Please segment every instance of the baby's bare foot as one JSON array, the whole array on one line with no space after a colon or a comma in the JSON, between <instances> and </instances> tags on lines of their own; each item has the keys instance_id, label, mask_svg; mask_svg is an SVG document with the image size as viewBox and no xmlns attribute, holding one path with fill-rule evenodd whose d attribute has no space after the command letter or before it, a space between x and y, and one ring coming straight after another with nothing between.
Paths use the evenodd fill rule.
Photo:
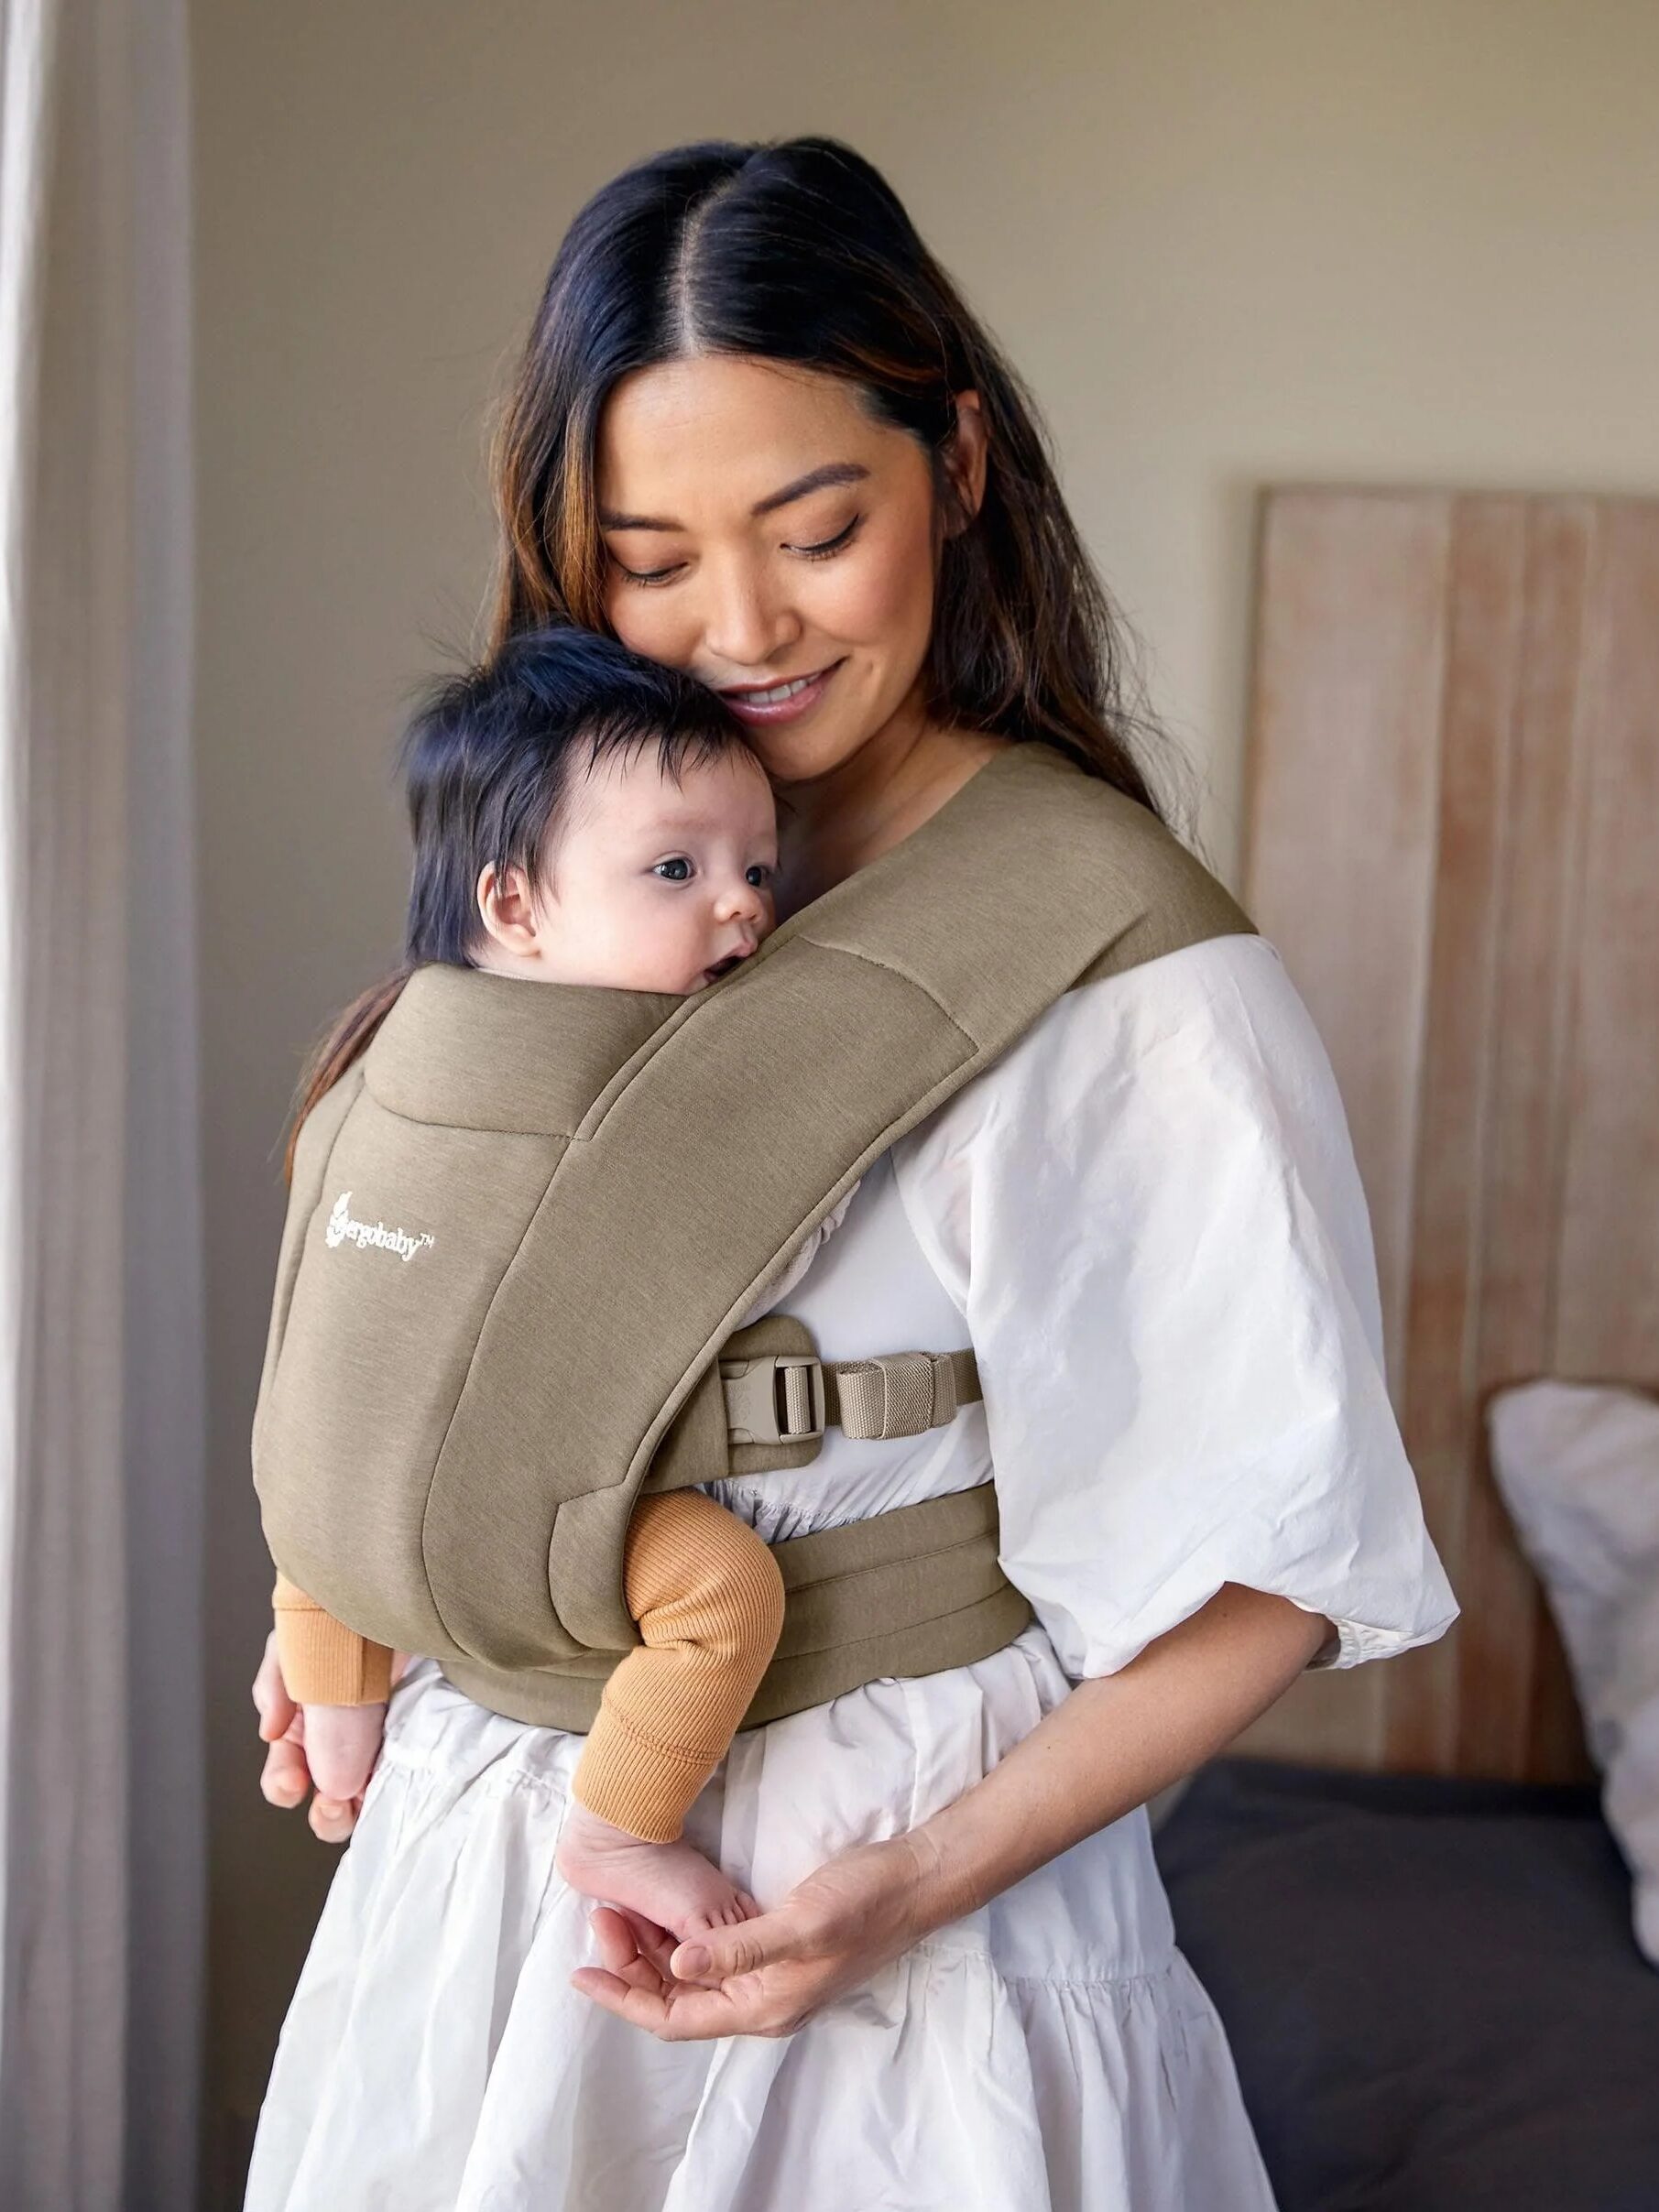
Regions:
<instances>
[{"instance_id":1,"label":"baby's bare foot","mask_svg":"<svg viewBox=\"0 0 1659 2212\"><path fill-rule=\"evenodd\" d=\"M657 1924L682 1941L697 1933L757 1916L756 1901L737 1888L709 1859L683 1840L665 1844L644 1841L573 1803L566 1816L555 1855L559 1871L573 1890L595 1900L625 1908Z\"/></svg>"}]
</instances>

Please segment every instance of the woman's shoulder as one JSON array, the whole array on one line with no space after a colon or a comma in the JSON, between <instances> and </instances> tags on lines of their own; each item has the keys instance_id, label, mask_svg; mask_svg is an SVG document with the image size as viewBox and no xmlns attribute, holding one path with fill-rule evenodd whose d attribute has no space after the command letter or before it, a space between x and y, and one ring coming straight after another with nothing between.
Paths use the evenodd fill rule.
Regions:
<instances>
[{"instance_id":1,"label":"woman's shoulder","mask_svg":"<svg viewBox=\"0 0 1659 2212\"><path fill-rule=\"evenodd\" d=\"M1359 1264L1370 1237L1346 1117L1331 1065L1312 1019L1272 945L1243 932L1206 940L1065 993L999 1061L893 1149L896 1181L916 1235L949 1244L965 1280L970 1244L1013 1236L1054 1253L1094 1248L1105 1225L1183 1217L1207 1190L1211 1208L1298 1188L1326 1222L1330 1236Z\"/></svg>"},{"instance_id":2,"label":"woman's shoulder","mask_svg":"<svg viewBox=\"0 0 1659 2212\"><path fill-rule=\"evenodd\" d=\"M1191 1097L1217 1083L1236 1091L1254 1068L1326 1092L1329 1067L1309 1014L1272 943L1259 935L1241 932L1211 937L1080 986L1056 999L1006 1053L903 1142L912 1159L933 1148L955 1151L1031 1117L1083 1128L1131 1097L1142 1107L1165 1090Z\"/></svg>"}]
</instances>

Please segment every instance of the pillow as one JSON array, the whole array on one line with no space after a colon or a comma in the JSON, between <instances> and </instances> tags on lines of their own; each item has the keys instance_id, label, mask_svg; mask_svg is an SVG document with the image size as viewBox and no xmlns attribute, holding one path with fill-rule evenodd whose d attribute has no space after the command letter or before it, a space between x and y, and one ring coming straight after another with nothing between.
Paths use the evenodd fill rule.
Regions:
<instances>
[{"instance_id":1,"label":"pillow","mask_svg":"<svg viewBox=\"0 0 1659 2212\"><path fill-rule=\"evenodd\" d=\"M1593 1757L1603 1776L1603 1810L1632 1870L1636 1941L1649 1959L1659 1965L1659 1403L1634 1390L1543 1381L1497 1393L1488 1406L1493 1472L1525 1553L1540 1576L1566 1648Z\"/></svg>"}]
</instances>

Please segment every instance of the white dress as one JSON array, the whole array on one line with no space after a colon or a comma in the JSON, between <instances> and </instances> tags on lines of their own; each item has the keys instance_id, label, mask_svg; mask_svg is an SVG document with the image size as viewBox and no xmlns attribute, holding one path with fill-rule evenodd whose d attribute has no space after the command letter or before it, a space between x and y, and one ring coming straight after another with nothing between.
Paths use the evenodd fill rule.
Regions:
<instances>
[{"instance_id":1,"label":"white dress","mask_svg":"<svg viewBox=\"0 0 1659 2212\"><path fill-rule=\"evenodd\" d=\"M1009 1054L876 1165L787 1304L831 1357L975 1345L986 1395L944 1432L889 1444L831 1438L810 1467L720 1486L717 1494L772 1539L790 1538L996 1477L1006 1573L1031 1599L1037 1624L978 1664L916 1680L887 1680L738 1738L687 1830L766 1905L838 1849L903 1831L959 1797L1082 1678L1117 1671L1230 1580L1281 1594L1337 1622L1344 1666L1434 1640L1456 1615L1384 1394L1373 1252L1340 1107L1322 1047L1270 946L1232 937L1197 945L1067 996ZM559 1880L552 1855L582 1739L486 1713L423 1662L394 1698L385 1752L290 2009L261 2121L249 2212L1239 2212L1272 2206L1218 2020L1174 1942L1141 1809L932 1938L789 2038L663 2045L574 1994L570 1970L593 1956L584 1903Z\"/></svg>"}]
</instances>

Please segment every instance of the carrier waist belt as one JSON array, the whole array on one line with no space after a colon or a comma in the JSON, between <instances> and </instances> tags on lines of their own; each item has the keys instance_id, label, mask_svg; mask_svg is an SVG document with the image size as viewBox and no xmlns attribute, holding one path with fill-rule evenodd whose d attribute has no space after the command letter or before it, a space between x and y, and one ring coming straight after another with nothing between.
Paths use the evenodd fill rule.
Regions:
<instances>
[{"instance_id":1,"label":"carrier waist belt","mask_svg":"<svg viewBox=\"0 0 1659 2212\"><path fill-rule=\"evenodd\" d=\"M1006 1580L998 1564L998 1517L994 1487L986 1485L771 1546L785 1588L784 1625L776 1654L742 1725L752 1727L827 1701L884 1676L911 1676L971 1663L1002 1650L1030 1623L1030 1605ZM564 1661L557 1671L508 1673L469 1661L447 1660L443 1669L459 1688L485 1706L527 1723L584 1732L592 1726L615 1654Z\"/></svg>"}]
</instances>

